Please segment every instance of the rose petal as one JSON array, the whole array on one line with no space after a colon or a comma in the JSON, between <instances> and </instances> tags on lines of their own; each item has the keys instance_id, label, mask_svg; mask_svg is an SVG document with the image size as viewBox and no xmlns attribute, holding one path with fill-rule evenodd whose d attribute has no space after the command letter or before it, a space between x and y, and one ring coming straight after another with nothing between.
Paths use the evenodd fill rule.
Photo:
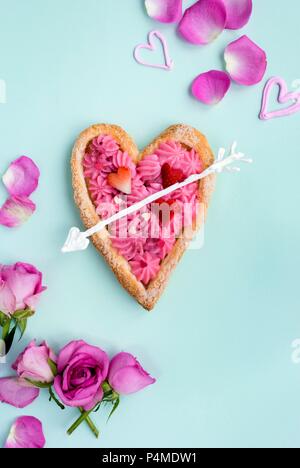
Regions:
<instances>
[{"instance_id":1,"label":"rose petal","mask_svg":"<svg viewBox=\"0 0 300 468\"><path fill-rule=\"evenodd\" d=\"M89 411L93 409L96 405L102 401L104 394L104 392L102 388L99 388L98 392L96 393L94 397L89 404L85 405L84 408L85 411Z\"/></svg>"},{"instance_id":2,"label":"rose petal","mask_svg":"<svg viewBox=\"0 0 300 468\"><path fill-rule=\"evenodd\" d=\"M196 44L207 44L213 41L222 33L225 28L227 16L225 6L222 0L200 0L186 10L178 28L180 34L189 42Z\"/></svg>"},{"instance_id":3,"label":"rose petal","mask_svg":"<svg viewBox=\"0 0 300 468\"><path fill-rule=\"evenodd\" d=\"M44 448L46 441L43 432L42 424L37 418L29 416L24 416L18 418L15 422L12 427L9 435L5 444L5 448L9 448L30 449L34 448L39 449Z\"/></svg>"},{"instance_id":4,"label":"rose petal","mask_svg":"<svg viewBox=\"0 0 300 468\"><path fill-rule=\"evenodd\" d=\"M23 156L13 162L12 162L7 171L3 177L3 181L10 195L15 196L23 196L28 197L37 189L40 174L39 170L35 163L29 158L25 156Z\"/></svg>"},{"instance_id":5,"label":"rose petal","mask_svg":"<svg viewBox=\"0 0 300 468\"><path fill-rule=\"evenodd\" d=\"M142 373L139 368L135 367L124 367L115 373L111 384L115 391L116 391L122 395L128 395L139 391L150 385L154 384L157 381L144 371Z\"/></svg>"},{"instance_id":6,"label":"rose petal","mask_svg":"<svg viewBox=\"0 0 300 468\"><path fill-rule=\"evenodd\" d=\"M12 315L16 310L16 299L13 293L10 288L7 284L6 281L4 281L0 279L0 311L4 313L6 315Z\"/></svg>"},{"instance_id":7,"label":"rose petal","mask_svg":"<svg viewBox=\"0 0 300 468\"><path fill-rule=\"evenodd\" d=\"M239 84L249 86L257 84L263 79L267 66L267 58L265 52L245 35L228 45L225 50L225 61L227 70L233 80Z\"/></svg>"},{"instance_id":8,"label":"rose petal","mask_svg":"<svg viewBox=\"0 0 300 468\"><path fill-rule=\"evenodd\" d=\"M33 213L34 213L36 209L36 205L32 201L25 197L18 196L14 196L9 198L0 209L0 224L10 228L18 227L28 220Z\"/></svg>"},{"instance_id":9,"label":"rose petal","mask_svg":"<svg viewBox=\"0 0 300 468\"><path fill-rule=\"evenodd\" d=\"M65 368L69 363L69 362L72 357L76 357L76 354L80 353L85 354L89 357L94 359L95 361L103 364L103 379L105 379L108 373L109 361L107 354L101 349L97 347L89 345L83 339L78 341L73 341L67 345L60 351L57 362L58 372L63 372Z\"/></svg>"},{"instance_id":10,"label":"rose petal","mask_svg":"<svg viewBox=\"0 0 300 468\"><path fill-rule=\"evenodd\" d=\"M124 367L133 366L137 365L136 364L136 360L134 356L132 354L124 352L122 352L118 354L111 360L109 368L109 374L110 376L114 374Z\"/></svg>"},{"instance_id":11,"label":"rose petal","mask_svg":"<svg viewBox=\"0 0 300 468\"><path fill-rule=\"evenodd\" d=\"M6 378L0 378L0 402L9 404L17 408L23 408L31 404L39 395L39 389L34 387L25 381L21 379L14 377L10 377Z\"/></svg>"},{"instance_id":12,"label":"rose petal","mask_svg":"<svg viewBox=\"0 0 300 468\"><path fill-rule=\"evenodd\" d=\"M251 16L253 7L252 0L223 0L226 8L227 16L226 29L230 29L234 30L239 29L245 26L248 22Z\"/></svg>"},{"instance_id":13,"label":"rose petal","mask_svg":"<svg viewBox=\"0 0 300 468\"><path fill-rule=\"evenodd\" d=\"M114 390L122 395L125 395L137 392L150 385L154 384L156 380L150 376L150 374L144 370L140 364L134 356L128 353L121 352L112 359L109 370L108 381Z\"/></svg>"},{"instance_id":14,"label":"rose petal","mask_svg":"<svg viewBox=\"0 0 300 468\"><path fill-rule=\"evenodd\" d=\"M230 87L231 83L230 79L227 73L221 71L213 70L206 73L200 74L194 81L192 85L192 92L195 98L208 105L214 105L220 102L224 97L228 91Z\"/></svg>"},{"instance_id":15,"label":"rose petal","mask_svg":"<svg viewBox=\"0 0 300 468\"><path fill-rule=\"evenodd\" d=\"M85 388L79 389L78 390L74 389L74 392L70 393L63 390L62 377L58 375L55 377L54 384L54 388L56 393L60 399L66 406L73 407L87 407L94 402L94 397L99 395L99 384L97 384L98 388L97 389L96 385Z\"/></svg>"},{"instance_id":16,"label":"rose petal","mask_svg":"<svg viewBox=\"0 0 300 468\"><path fill-rule=\"evenodd\" d=\"M182 0L145 0L145 4L148 15L155 20L159 21L163 23L174 23L179 21L182 16Z\"/></svg>"}]
</instances>

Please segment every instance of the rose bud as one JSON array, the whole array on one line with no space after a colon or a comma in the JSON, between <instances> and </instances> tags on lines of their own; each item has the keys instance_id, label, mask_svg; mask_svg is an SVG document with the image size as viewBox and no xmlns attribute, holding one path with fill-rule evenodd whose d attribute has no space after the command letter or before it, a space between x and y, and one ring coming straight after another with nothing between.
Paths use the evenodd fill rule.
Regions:
<instances>
[{"instance_id":1,"label":"rose bud","mask_svg":"<svg viewBox=\"0 0 300 468\"><path fill-rule=\"evenodd\" d=\"M33 382L46 383L52 383L54 380L53 366L48 363L50 362L56 363L56 357L53 352L48 346L46 342L44 342L38 346L36 345L35 341L32 341L19 356L12 367L17 373L20 378L29 380Z\"/></svg>"},{"instance_id":2,"label":"rose bud","mask_svg":"<svg viewBox=\"0 0 300 468\"><path fill-rule=\"evenodd\" d=\"M42 273L38 271L35 267L29 264L21 263L16 263L15 265L9 266L0 265L0 311L9 316L13 315L14 312L27 309L35 310L38 300L41 294L46 288L42 286Z\"/></svg>"},{"instance_id":3,"label":"rose bud","mask_svg":"<svg viewBox=\"0 0 300 468\"><path fill-rule=\"evenodd\" d=\"M135 357L128 353L122 352L115 356L111 361L109 370L108 381L110 385L117 393L125 395L137 392L150 385L154 384L157 381L149 375L141 366Z\"/></svg>"}]
</instances>

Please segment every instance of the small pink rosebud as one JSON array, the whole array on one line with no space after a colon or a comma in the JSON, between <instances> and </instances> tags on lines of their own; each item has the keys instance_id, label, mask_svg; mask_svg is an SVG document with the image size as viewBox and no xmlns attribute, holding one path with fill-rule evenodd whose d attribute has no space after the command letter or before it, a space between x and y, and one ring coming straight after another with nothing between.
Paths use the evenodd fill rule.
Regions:
<instances>
[{"instance_id":1,"label":"small pink rosebud","mask_svg":"<svg viewBox=\"0 0 300 468\"><path fill-rule=\"evenodd\" d=\"M55 375L53 373L52 367L50 366L49 361L56 362L56 357L53 352L48 346L46 342L44 342L38 346L36 345L35 341L32 341L19 356L12 367L17 373L20 378L42 383L53 383Z\"/></svg>"},{"instance_id":2,"label":"small pink rosebud","mask_svg":"<svg viewBox=\"0 0 300 468\"><path fill-rule=\"evenodd\" d=\"M154 384L157 381L149 375L141 366L135 357L131 354L122 352L115 356L111 361L108 376L108 381L111 386L117 393L125 395L135 393L150 385Z\"/></svg>"},{"instance_id":3,"label":"small pink rosebud","mask_svg":"<svg viewBox=\"0 0 300 468\"><path fill-rule=\"evenodd\" d=\"M14 265L8 266L0 264L0 311L7 315L13 315L14 312L26 309L27 308L34 310L41 294L46 288L42 284L42 273L37 270L34 266L24 263L17 263Z\"/></svg>"}]
</instances>

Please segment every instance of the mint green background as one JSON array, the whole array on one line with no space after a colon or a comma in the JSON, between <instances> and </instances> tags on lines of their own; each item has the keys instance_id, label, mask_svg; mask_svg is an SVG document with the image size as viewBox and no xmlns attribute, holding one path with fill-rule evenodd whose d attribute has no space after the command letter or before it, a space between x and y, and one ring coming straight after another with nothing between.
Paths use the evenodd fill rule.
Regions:
<instances>
[{"instance_id":1,"label":"mint green background","mask_svg":"<svg viewBox=\"0 0 300 468\"><path fill-rule=\"evenodd\" d=\"M0 78L7 81L7 105L0 105L0 173L4 172L11 160L23 154L30 156L39 164L42 174L39 190L33 196L39 211L19 230L0 229L1 263L28 261L43 270L48 288L23 342L15 347L10 359L32 338L45 339L57 349L72 339L82 338L107 350L111 355L122 350L133 352L158 380L156 385L123 400L119 410L107 426L99 413L94 418L104 431L98 442L83 425L70 439L64 433L76 416L75 410L62 411L48 403L46 394L28 408L21 411L1 405L0 445L4 440L11 424L18 415L35 415L43 420L48 447L300 447L300 366L293 364L291 342L300 336L299 300L299 176L300 172L299 143L300 114L268 122L259 122L258 115L263 84L248 89L234 86L222 103L214 108L207 108L190 97L188 89L193 78L203 71L223 67L222 52L228 43L246 33L267 51L269 64L266 76L281 75L290 83L300 77L299 40L300 3L296 0L286 2L286 12L281 3L272 0L254 1L254 13L248 26L241 32L226 32L213 44L204 48L189 45L177 37L174 27L153 22L144 12L142 0L0 0L1 21L0 36ZM244 166L240 175L220 175L210 210L206 230L206 242L203 250L188 252L175 273L164 296L152 314L147 314L121 289L105 264L92 247L86 252L63 257L59 252L70 226L81 224L72 200L69 164L71 148L78 133L91 124L100 122L119 123L134 137L141 148L168 125L181 122L193 125L206 134L215 152L235 139L239 142L239 148L255 159L254 166ZM166 34L176 69L170 73L137 65L132 57L133 46L145 40L148 32L155 27ZM1 365L0 375L10 374L9 366ZM1 186L1 201L7 196Z\"/></svg>"}]
</instances>

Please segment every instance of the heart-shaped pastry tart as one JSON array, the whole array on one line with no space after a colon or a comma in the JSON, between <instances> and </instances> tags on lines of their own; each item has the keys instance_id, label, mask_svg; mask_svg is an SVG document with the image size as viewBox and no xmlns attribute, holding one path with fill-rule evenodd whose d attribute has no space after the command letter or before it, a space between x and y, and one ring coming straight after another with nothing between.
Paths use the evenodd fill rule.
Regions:
<instances>
[{"instance_id":1,"label":"heart-shaped pastry tart","mask_svg":"<svg viewBox=\"0 0 300 468\"><path fill-rule=\"evenodd\" d=\"M184 180L190 175L200 173L214 163L214 156L205 137L195 129L184 125L174 125L167 129L140 153L132 138L121 128L115 125L99 124L89 128L80 135L74 147L71 161L75 201L79 208L84 225L88 229L117 212L142 200L153 194ZM197 230L201 227L214 187L215 176L213 174L199 181L180 189L109 226L93 236L92 240L98 251L102 254L122 285L145 309L152 310L166 286L169 278Z\"/></svg>"}]
</instances>

